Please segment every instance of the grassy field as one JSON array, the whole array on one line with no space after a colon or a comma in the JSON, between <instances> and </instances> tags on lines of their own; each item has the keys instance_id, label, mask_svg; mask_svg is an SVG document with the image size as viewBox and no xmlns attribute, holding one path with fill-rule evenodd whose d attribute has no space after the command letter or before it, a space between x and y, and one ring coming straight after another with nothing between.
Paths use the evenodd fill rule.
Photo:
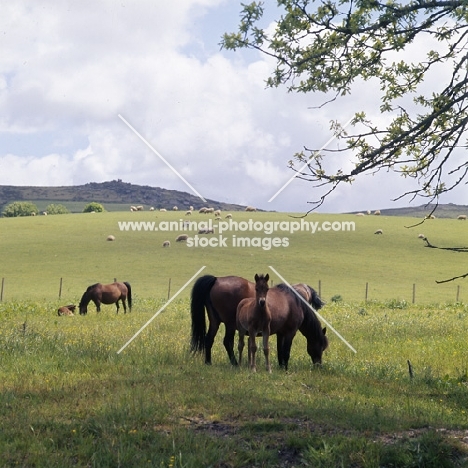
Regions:
<instances>
[{"instance_id":1,"label":"grassy field","mask_svg":"<svg viewBox=\"0 0 468 468\"><path fill-rule=\"evenodd\" d=\"M0 466L49 467L316 467L467 467L468 394L468 353L466 342L468 307L461 304L433 307L404 305L400 303L331 304L326 307L327 317L358 350L355 355L332 334L322 368L312 368L302 335L296 337L287 374L274 365L272 375L264 370L262 357L257 373L230 367L219 335L213 349L213 366L204 365L202 359L189 354L188 300L175 301L120 354L116 353L152 316L164 301L140 300L138 311L125 315L104 312L72 317L56 317L50 312L58 303L14 302L0 304L1 376L0 409ZM409 376L407 360L412 363L413 379Z\"/></svg>"},{"instance_id":2,"label":"grassy field","mask_svg":"<svg viewBox=\"0 0 468 468\"><path fill-rule=\"evenodd\" d=\"M225 231L226 247L189 247L174 240L182 231L143 231L119 231L118 221L185 221L180 213L143 212L63 215L0 220L0 278L5 278L0 313L0 466L49 467L142 467L445 467L468 466L468 371L466 281L438 285L434 281L467 272L463 254L425 248L417 234L424 233L434 246L460 246L466 238L467 223L455 220L431 220L412 230L404 227L418 221L410 218L313 214L306 219L317 223L315 233L278 231L268 234L261 231ZM259 364L257 374L229 366L219 333L213 349L213 366L204 366L202 358L190 355L189 285L121 354L116 353L153 315L159 308L200 269L218 276L233 274L247 277L266 272L278 283L270 264L290 282L306 282L318 289L327 303L321 314L358 350L355 355L330 330L330 348L325 352L323 368L312 368L302 335L295 338L288 373L274 367L271 376ZM135 296L133 313L116 315L113 306L105 306L99 315L92 306L87 316L57 317L57 306L78 301L86 286L97 281L110 282L115 278L131 282ZM234 221L290 222L299 220L280 213L233 213ZM250 237L255 245L267 238L287 238L288 247L232 247L234 237ZM355 231L324 231L331 223L355 221ZM412 285L416 284L416 305L412 305ZM193 221L208 220L203 215L193 214ZM165 239L172 241L170 249L161 247ZM110 233L117 237L113 243L105 240ZM364 302L366 282L368 286L368 302ZM62 277L62 298L57 298ZM454 302L460 285L459 303ZM203 238L220 239L218 234Z\"/></svg>"},{"instance_id":3,"label":"grassy field","mask_svg":"<svg viewBox=\"0 0 468 468\"><path fill-rule=\"evenodd\" d=\"M414 284L417 303L455 301L459 284L459 300L467 299L468 292L462 281L439 285L435 281L465 273L463 254L426 248L417 234L424 233L434 246L459 246L467 237L468 223L450 219L431 220L416 228L405 228L418 220L413 218L342 215L309 215L307 221L317 223L315 233L301 231L292 233L278 229L272 233L228 230L222 233L226 247L190 247L185 243L176 243L175 238L185 230L173 231L120 231L118 221L181 222L186 220L183 214L170 212L102 213L0 219L0 250L2 254L0 278L4 278L4 299L54 299L58 297L62 277L62 299L66 302L77 300L88 285L97 282L111 282L115 278L128 281L134 286L135 294L144 297L167 298L169 290L172 295L204 265L204 272L220 276L233 274L253 279L254 274L268 271L271 264L289 282L305 282L319 290L326 301L339 294L346 301L364 301L368 284L368 299L386 300L393 299L412 301ZM234 222L279 222L288 223L301 221L285 214L273 213L234 213ZM232 247L239 237L250 237L260 243L274 238L287 239L288 247ZM355 222L354 231L317 230L325 223ZM196 213L190 219L197 222L206 221L208 217ZM171 247L164 249L161 244L166 240L171 240ZM117 238L114 242L107 242L106 237L111 234ZM383 235L373 234L378 229L383 229ZM208 237L219 240L219 233Z\"/></svg>"}]
</instances>

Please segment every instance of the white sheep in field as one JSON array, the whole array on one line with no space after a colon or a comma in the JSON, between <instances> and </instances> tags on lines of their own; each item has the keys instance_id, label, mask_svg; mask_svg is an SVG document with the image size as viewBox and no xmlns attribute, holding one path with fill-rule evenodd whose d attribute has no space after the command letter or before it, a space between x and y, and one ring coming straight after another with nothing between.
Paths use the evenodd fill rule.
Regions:
<instances>
[{"instance_id":1,"label":"white sheep in field","mask_svg":"<svg viewBox=\"0 0 468 468\"><path fill-rule=\"evenodd\" d=\"M459 220L466 220L467 218L467 216L465 215L460 215L456 218Z\"/></svg>"},{"instance_id":2,"label":"white sheep in field","mask_svg":"<svg viewBox=\"0 0 468 468\"><path fill-rule=\"evenodd\" d=\"M180 234L180 235L176 237L176 242L182 242L187 240L188 239L188 235L186 234Z\"/></svg>"},{"instance_id":3,"label":"white sheep in field","mask_svg":"<svg viewBox=\"0 0 468 468\"><path fill-rule=\"evenodd\" d=\"M111 235L110 235L108 236L107 236L106 240L109 241L115 241L115 236Z\"/></svg>"},{"instance_id":4,"label":"white sheep in field","mask_svg":"<svg viewBox=\"0 0 468 468\"><path fill-rule=\"evenodd\" d=\"M171 209L174 211L178 211L178 207L176 206L175 206Z\"/></svg>"},{"instance_id":5,"label":"white sheep in field","mask_svg":"<svg viewBox=\"0 0 468 468\"><path fill-rule=\"evenodd\" d=\"M191 216L192 215L192 211L191 210L187 210L189 211L186 211L185 216Z\"/></svg>"},{"instance_id":6,"label":"white sheep in field","mask_svg":"<svg viewBox=\"0 0 468 468\"><path fill-rule=\"evenodd\" d=\"M215 215L213 216L220 216L221 214L221 210L217 209L219 210L215 210L213 214Z\"/></svg>"},{"instance_id":7,"label":"white sheep in field","mask_svg":"<svg viewBox=\"0 0 468 468\"><path fill-rule=\"evenodd\" d=\"M136 206L130 206L130 211L134 212L132 211L138 211Z\"/></svg>"},{"instance_id":8,"label":"white sheep in field","mask_svg":"<svg viewBox=\"0 0 468 468\"><path fill-rule=\"evenodd\" d=\"M165 240L167 241L164 241L162 245L164 248L169 247L170 247L171 244L169 240Z\"/></svg>"},{"instance_id":9,"label":"white sheep in field","mask_svg":"<svg viewBox=\"0 0 468 468\"><path fill-rule=\"evenodd\" d=\"M162 208L158 211L163 212L165 212L168 211L164 208Z\"/></svg>"},{"instance_id":10,"label":"white sheep in field","mask_svg":"<svg viewBox=\"0 0 468 468\"><path fill-rule=\"evenodd\" d=\"M156 209L154 207L150 207L149 211L153 211Z\"/></svg>"},{"instance_id":11,"label":"white sheep in field","mask_svg":"<svg viewBox=\"0 0 468 468\"><path fill-rule=\"evenodd\" d=\"M356 213L356 216L361 216L359 217L365 216L364 213L363 213L359 212L361 213Z\"/></svg>"},{"instance_id":12,"label":"white sheep in field","mask_svg":"<svg viewBox=\"0 0 468 468\"><path fill-rule=\"evenodd\" d=\"M381 229L379 229L375 231L374 234L383 234L383 230Z\"/></svg>"},{"instance_id":13,"label":"white sheep in field","mask_svg":"<svg viewBox=\"0 0 468 468\"><path fill-rule=\"evenodd\" d=\"M251 206L247 206L245 209L245 211L250 212L255 212L256 210L256 208Z\"/></svg>"},{"instance_id":14,"label":"white sheep in field","mask_svg":"<svg viewBox=\"0 0 468 468\"><path fill-rule=\"evenodd\" d=\"M145 208L141 205L138 205L137 207L137 211L143 211L144 209Z\"/></svg>"},{"instance_id":15,"label":"white sheep in field","mask_svg":"<svg viewBox=\"0 0 468 468\"><path fill-rule=\"evenodd\" d=\"M425 239L425 235L423 234L419 234L418 237L419 238L424 240Z\"/></svg>"},{"instance_id":16,"label":"white sheep in field","mask_svg":"<svg viewBox=\"0 0 468 468\"><path fill-rule=\"evenodd\" d=\"M194 207L192 206L190 206L189 209L190 211L194 211Z\"/></svg>"},{"instance_id":17,"label":"white sheep in field","mask_svg":"<svg viewBox=\"0 0 468 468\"><path fill-rule=\"evenodd\" d=\"M381 211L379 210L375 210L374 213L374 215L381 215Z\"/></svg>"},{"instance_id":18,"label":"white sheep in field","mask_svg":"<svg viewBox=\"0 0 468 468\"><path fill-rule=\"evenodd\" d=\"M228 219L232 219L232 213L231 215L230 213L226 215L225 218Z\"/></svg>"},{"instance_id":19,"label":"white sheep in field","mask_svg":"<svg viewBox=\"0 0 468 468\"><path fill-rule=\"evenodd\" d=\"M209 208L203 207L199 209L199 213L202 214L206 214L208 209Z\"/></svg>"}]
</instances>

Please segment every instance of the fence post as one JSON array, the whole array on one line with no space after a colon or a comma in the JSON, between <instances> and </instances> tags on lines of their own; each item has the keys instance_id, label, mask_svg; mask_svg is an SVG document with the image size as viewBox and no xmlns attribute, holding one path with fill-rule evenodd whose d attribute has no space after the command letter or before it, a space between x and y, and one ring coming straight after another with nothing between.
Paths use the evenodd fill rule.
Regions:
<instances>
[{"instance_id":1,"label":"fence post","mask_svg":"<svg viewBox=\"0 0 468 468\"><path fill-rule=\"evenodd\" d=\"M319 297L322 297L321 286L321 280L319 280L318 283L318 293Z\"/></svg>"},{"instance_id":2,"label":"fence post","mask_svg":"<svg viewBox=\"0 0 468 468\"><path fill-rule=\"evenodd\" d=\"M415 304L415 299L416 289L416 285L417 284L413 283L413 290L412 303Z\"/></svg>"},{"instance_id":3,"label":"fence post","mask_svg":"<svg viewBox=\"0 0 468 468\"><path fill-rule=\"evenodd\" d=\"M368 300L368 282L366 282L365 293L365 302L369 301Z\"/></svg>"},{"instance_id":4,"label":"fence post","mask_svg":"<svg viewBox=\"0 0 468 468\"><path fill-rule=\"evenodd\" d=\"M457 289L456 300L457 304L459 301L460 285L457 285Z\"/></svg>"},{"instance_id":5,"label":"fence post","mask_svg":"<svg viewBox=\"0 0 468 468\"><path fill-rule=\"evenodd\" d=\"M60 280L59 291L59 299L61 299L62 289L62 285L63 279L61 276Z\"/></svg>"},{"instance_id":6,"label":"fence post","mask_svg":"<svg viewBox=\"0 0 468 468\"><path fill-rule=\"evenodd\" d=\"M5 279L3 276L1 284L0 297L0 302L4 301L3 300L4 285L4 281Z\"/></svg>"},{"instance_id":7,"label":"fence post","mask_svg":"<svg viewBox=\"0 0 468 468\"><path fill-rule=\"evenodd\" d=\"M168 301L170 298L171 282L171 278L169 278L168 287Z\"/></svg>"}]
</instances>

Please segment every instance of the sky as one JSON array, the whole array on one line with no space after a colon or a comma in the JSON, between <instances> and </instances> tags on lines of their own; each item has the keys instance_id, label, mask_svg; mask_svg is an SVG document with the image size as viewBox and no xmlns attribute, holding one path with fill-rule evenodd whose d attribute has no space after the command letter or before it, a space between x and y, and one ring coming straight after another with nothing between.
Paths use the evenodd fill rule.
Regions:
<instances>
[{"instance_id":1,"label":"sky","mask_svg":"<svg viewBox=\"0 0 468 468\"><path fill-rule=\"evenodd\" d=\"M19 0L12 2L0 1L0 185L28 185L47 186L76 185L120 179L130 183L184 191L205 198L277 211L308 212L322 193L310 183L296 178L288 165L294 154L305 147L322 148L331 138L330 121L337 120L344 124L360 109L378 117L378 84L358 85L351 95L332 105L317 108L326 98L322 95L299 95L264 87L273 63L268 57L253 51L236 52L221 50L219 45L223 32L236 32L239 21L240 2L229 0L95 0L91 1ZM409 206L410 199L392 201L415 185L392 172L359 178L353 185L341 186L327 198L319 211L332 213ZM464 185L441 199L441 203L468 203L468 187ZM275 10L267 11L267 20L274 20ZM421 205L425 200L419 199L410 204Z\"/></svg>"}]
</instances>

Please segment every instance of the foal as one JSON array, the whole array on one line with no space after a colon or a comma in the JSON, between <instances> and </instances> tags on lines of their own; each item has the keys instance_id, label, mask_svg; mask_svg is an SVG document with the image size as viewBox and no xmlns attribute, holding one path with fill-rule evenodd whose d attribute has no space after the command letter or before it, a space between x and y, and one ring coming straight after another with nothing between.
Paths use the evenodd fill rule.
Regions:
<instances>
[{"instance_id":1,"label":"foal","mask_svg":"<svg viewBox=\"0 0 468 468\"><path fill-rule=\"evenodd\" d=\"M256 336L261 333L263 340L263 348L266 361L266 370L271 373L271 367L269 357L269 342L271 315L266 301L267 297L269 275L259 275L255 274L255 284L256 298L245 298L238 304L236 317L237 327L239 334L239 341L238 345L239 357L239 365L241 365L242 359L242 353L244 346L244 339L247 332L249 336L248 343L248 354L250 367L253 372L256 372Z\"/></svg>"}]
</instances>

